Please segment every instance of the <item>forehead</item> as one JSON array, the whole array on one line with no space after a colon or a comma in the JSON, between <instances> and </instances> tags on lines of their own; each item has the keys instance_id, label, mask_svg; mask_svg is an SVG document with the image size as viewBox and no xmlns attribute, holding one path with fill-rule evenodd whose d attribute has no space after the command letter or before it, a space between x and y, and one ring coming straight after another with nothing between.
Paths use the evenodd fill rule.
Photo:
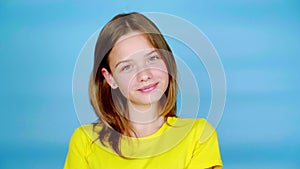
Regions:
<instances>
[{"instance_id":1,"label":"forehead","mask_svg":"<svg viewBox=\"0 0 300 169\"><path fill-rule=\"evenodd\" d=\"M109 61L112 62L116 62L116 61L128 58L133 55L139 53L149 52L149 51L154 49L153 45L152 45L148 39L145 34L139 33L130 33L119 38L119 39L114 46L109 56Z\"/></svg>"}]
</instances>

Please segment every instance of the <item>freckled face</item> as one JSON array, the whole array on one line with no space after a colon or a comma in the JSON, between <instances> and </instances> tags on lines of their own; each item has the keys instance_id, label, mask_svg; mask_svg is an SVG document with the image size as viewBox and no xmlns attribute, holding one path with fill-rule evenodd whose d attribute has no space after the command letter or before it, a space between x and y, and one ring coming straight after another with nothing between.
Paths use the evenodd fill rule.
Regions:
<instances>
[{"instance_id":1,"label":"freckled face","mask_svg":"<svg viewBox=\"0 0 300 169\"><path fill-rule=\"evenodd\" d=\"M122 94L126 97L128 101L134 104L148 104L156 102L160 100L167 88L169 83L169 76L166 65L161 55L158 50L154 48L148 40L145 35L136 33L130 33L132 34L125 35L121 37L113 48L110 54L108 59L111 72L110 76L112 80L111 83L115 83L120 90Z\"/></svg>"}]
</instances>

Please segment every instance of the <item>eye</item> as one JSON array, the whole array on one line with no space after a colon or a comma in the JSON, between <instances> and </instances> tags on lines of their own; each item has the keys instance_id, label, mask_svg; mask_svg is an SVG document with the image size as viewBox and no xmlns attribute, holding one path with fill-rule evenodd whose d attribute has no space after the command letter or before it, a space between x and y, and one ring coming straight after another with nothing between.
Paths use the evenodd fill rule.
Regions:
<instances>
[{"instance_id":1,"label":"eye","mask_svg":"<svg viewBox=\"0 0 300 169\"><path fill-rule=\"evenodd\" d=\"M125 65L121 67L121 71L126 71L124 72L131 70L132 66L133 65Z\"/></svg>"},{"instance_id":2,"label":"eye","mask_svg":"<svg viewBox=\"0 0 300 169\"><path fill-rule=\"evenodd\" d=\"M157 54L150 56L149 59L150 62L154 62L160 59L159 55L155 55Z\"/></svg>"}]
</instances>

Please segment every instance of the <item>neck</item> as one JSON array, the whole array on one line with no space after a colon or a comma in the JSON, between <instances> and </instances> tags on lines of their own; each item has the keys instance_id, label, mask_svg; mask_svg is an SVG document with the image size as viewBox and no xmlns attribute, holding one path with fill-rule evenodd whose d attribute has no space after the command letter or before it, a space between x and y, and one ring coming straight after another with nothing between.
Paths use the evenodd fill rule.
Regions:
<instances>
[{"instance_id":1,"label":"neck","mask_svg":"<svg viewBox=\"0 0 300 169\"><path fill-rule=\"evenodd\" d=\"M160 116L161 108L159 103L155 103L147 105L135 105L129 102L128 106L129 118L135 134L132 134L132 136L140 137L144 137L150 135L154 133L163 125L164 121L164 117Z\"/></svg>"}]
</instances>

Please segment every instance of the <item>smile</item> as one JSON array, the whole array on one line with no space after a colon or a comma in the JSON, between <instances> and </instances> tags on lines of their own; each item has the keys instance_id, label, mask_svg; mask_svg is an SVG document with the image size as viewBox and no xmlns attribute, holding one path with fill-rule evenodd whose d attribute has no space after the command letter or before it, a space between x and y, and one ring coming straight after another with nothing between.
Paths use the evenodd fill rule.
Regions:
<instances>
[{"instance_id":1,"label":"smile","mask_svg":"<svg viewBox=\"0 0 300 169\"><path fill-rule=\"evenodd\" d=\"M155 88L156 90L156 88L158 84L159 83L154 83L156 84L153 84L143 87L137 90L143 93L147 93L153 91Z\"/></svg>"}]
</instances>

